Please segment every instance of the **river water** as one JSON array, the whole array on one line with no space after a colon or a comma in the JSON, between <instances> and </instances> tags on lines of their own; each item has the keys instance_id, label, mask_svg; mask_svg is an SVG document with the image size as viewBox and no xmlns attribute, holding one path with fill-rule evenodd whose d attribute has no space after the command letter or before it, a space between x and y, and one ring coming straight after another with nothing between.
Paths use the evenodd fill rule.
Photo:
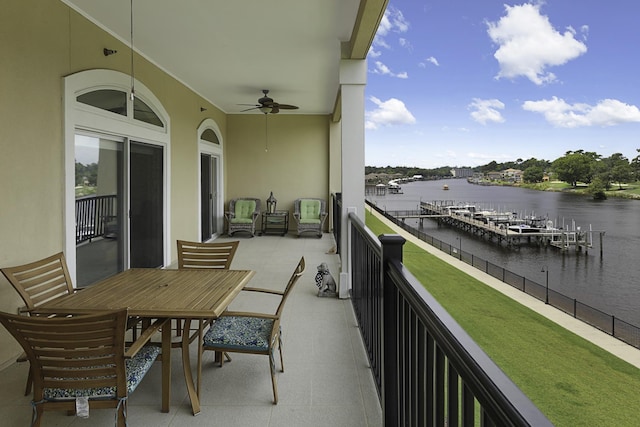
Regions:
<instances>
[{"instance_id":1,"label":"river water","mask_svg":"<svg viewBox=\"0 0 640 427\"><path fill-rule=\"evenodd\" d=\"M640 200L610 198L603 201L596 201L588 196L557 192L546 192L510 187L473 185L462 179L434 181L419 181L402 184L403 194L389 194L385 196L366 196L384 210L416 210L421 201L449 200L459 203L468 203L502 212L516 212L520 214L547 217L559 227L573 229L574 223L583 230L606 231L602 240L603 251L601 256L599 233L593 232L593 247L586 253L573 250L563 252L556 248L521 244L514 248L496 243L457 229L439 225L435 220L424 220L421 231L461 249L541 284L546 285L546 275L542 268L549 268L549 288L632 324L640 327ZM407 220L408 224L418 227L418 221ZM448 185L449 191L443 191L443 184Z\"/></svg>"}]
</instances>

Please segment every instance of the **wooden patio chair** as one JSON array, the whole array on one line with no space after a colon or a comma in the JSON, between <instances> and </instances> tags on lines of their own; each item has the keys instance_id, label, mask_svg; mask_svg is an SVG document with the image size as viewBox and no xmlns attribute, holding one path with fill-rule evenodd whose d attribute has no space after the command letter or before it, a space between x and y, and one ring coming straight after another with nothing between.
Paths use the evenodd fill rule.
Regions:
<instances>
[{"instance_id":1,"label":"wooden patio chair","mask_svg":"<svg viewBox=\"0 0 640 427\"><path fill-rule=\"evenodd\" d=\"M62 252L34 262L18 266L0 269L9 282L19 294L25 305L20 311L27 314L42 304L55 298L75 292L68 271L64 254ZM30 370L25 389L25 396L31 394L32 374ZM19 358L20 362L26 359L26 353Z\"/></svg>"},{"instance_id":2,"label":"wooden patio chair","mask_svg":"<svg viewBox=\"0 0 640 427\"><path fill-rule=\"evenodd\" d=\"M229 269L240 241L205 243L177 240L178 266L179 269Z\"/></svg>"},{"instance_id":3,"label":"wooden patio chair","mask_svg":"<svg viewBox=\"0 0 640 427\"><path fill-rule=\"evenodd\" d=\"M42 304L56 298L73 293L75 291L70 278L64 254L61 252L40 260L19 266L4 268L0 269L4 275L21 297L25 305L24 312L30 312Z\"/></svg>"},{"instance_id":4,"label":"wooden patio chair","mask_svg":"<svg viewBox=\"0 0 640 427\"><path fill-rule=\"evenodd\" d=\"M32 426L40 426L43 412L51 410L65 410L71 413L77 413L77 408L87 408L86 416L90 408L117 408L117 426L126 426L127 402L128 395L133 392L160 353L159 346L136 346L125 353L125 331L128 314L126 309L97 314L72 317L48 317L16 315L0 312L0 321L23 348L30 362L33 375L33 413ZM153 325L159 329L165 321Z\"/></svg>"},{"instance_id":5,"label":"wooden patio chair","mask_svg":"<svg viewBox=\"0 0 640 427\"><path fill-rule=\"evenodd\" d=\"M178 269L229 269L234 256L239 245L239 241L204 243L181 240L177 240L178 265ZM181 320L176 318L176 332L179 337L182 333ZM195 337L195 335L189 338L191 342Z\"/></svg>"},{"instance_id":6,"label":"wooden patio chair","mask_svg":"<svg viewBox=\"0 0 640 427\"><path fill-rule=\"evenodd\" d=\"M213 323L205 335L203 340L202 351L211 350L223 353L231 352L266 355L269 359L274 402L278 404L278 395L275 374L275 349L278 348L280 355L281 372L284 372L282 349L281 327L280 322L285 303L294 286L305 270L305 259L302 257L283 291L251 287L245 287L242 291L259 292L280 296L280 301L275 314L247 312L226 311ZM224 358L220 356L220 366L224 365ZM198 375L202 366L198 365Z\"/></svg>"},{"instance_id":7,"label":"wooden patio chair","mask_svg":"<svg viewBox=\"0 0 640 427\"><path fill-rule=\"evenodd\" d=\"M64 254L60 252L43 259L22 265L0 269L9 282L19 294L26 306L20 309L22 313L29 314L43 304L56 298L71 294L80 289L74 288L69 274ZM32 375L30 371L25 389L25 397L31 393ZM128 320L127 328L134 328L138 320L133 318ZM19 360L24 359L26 355L22 355ZM132 338L136 338L135 331Z\"/></svg>"}]
</instances>

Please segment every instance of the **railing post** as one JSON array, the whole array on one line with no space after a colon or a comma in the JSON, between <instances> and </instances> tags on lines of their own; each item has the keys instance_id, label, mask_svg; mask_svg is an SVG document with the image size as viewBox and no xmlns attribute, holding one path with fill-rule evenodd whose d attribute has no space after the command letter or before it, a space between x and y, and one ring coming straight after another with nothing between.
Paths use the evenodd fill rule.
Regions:
<instances>
[{"instance_id":1,"label":"railing post","mask_svg":"<svg viewBox=\"0 0 640 427\"><path fill-rule=\"evenodd\" d=\"M381 278L383 302L383 325L382 329L383 355L383 414L385 425L390 426L398 425L400 404L398 390L398 377L397 372L398 362L397 358L398 320L397 290L391 281L387 279L390 261L402 261L403 254L402 249L406 241L401 235L380 235L379 239L381 243L382 254L381 261Z\"/></svg>"}]
</instances>

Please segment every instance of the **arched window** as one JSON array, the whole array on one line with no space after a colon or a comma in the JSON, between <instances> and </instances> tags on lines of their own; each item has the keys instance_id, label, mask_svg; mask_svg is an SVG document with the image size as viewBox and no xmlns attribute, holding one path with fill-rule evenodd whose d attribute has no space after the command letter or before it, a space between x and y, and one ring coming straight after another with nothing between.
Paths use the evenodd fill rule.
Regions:
<instances>
[{"instance_id":1,"label":"arched window","mask_svg":"<svg viewBox=\"0 0 640 427\"><path fill-rule=\"evenodd\" d=\"M119 72L108 70L88 70L64 78L65 114L65 229L66 242L65 252L74 283L78 286L90 284L104 277L131 267L161 267L170 259L168 207L169 158L168 154L170 139L168 114L158 99L145 85L137 81L135 97L130 98L131 76ZM99 257L91 257L92 252L100 253Z\"/></svg>"},{"instance_id":2,"label":"arched window","mask_svg":"<svg viewBox=\"0 0 640 427\"><path fill-rule=\"evenodd\" d=\"M87 92L81 93L76 97L76 101L83 104L123 116L129 117L129 105L127 91L120 89L91 89ZM138 96L134 96L132 114L133 120L144 122L162 128L166 127L163 121L150 105Z\"/></svg>"},{"instance_id":3,"label":"arched window","mask_svg":"<svg viewBox=\"0 0 640 427\"><path fill-rule=\"evenodd\" d=\"M210 142L214 144L220 145L220 143L219 139L214 130L210 128L207 128L201 133L200 140Z\"/></svg>"}]
</instances>

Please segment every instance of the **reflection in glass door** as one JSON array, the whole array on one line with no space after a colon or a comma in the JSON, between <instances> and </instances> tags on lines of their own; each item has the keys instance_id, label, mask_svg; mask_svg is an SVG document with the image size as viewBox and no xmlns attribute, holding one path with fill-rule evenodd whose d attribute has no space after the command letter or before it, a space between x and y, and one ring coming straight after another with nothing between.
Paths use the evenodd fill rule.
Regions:
<instances>
[{"instance_id":1,"label":"reflection in glass door","mask_svg":"<svg viewBox=\"0 0 640 427\"><path fill-rule=\"evenodd\" d=\"M110 136L82 134L77 133L75 137L75 182L76 266L76 283L80 288L112 275L123 270L125 254L124 220L123 185L123 139Z\"/></svg>"},{"instance_id":2,"label":"reflection in glass door","mask_svg":"<svg viewBox=\"0 0 640 427\"><path fill-rule=\"evenodd\" d=\"M218 159L210 154L201 154L201 241L205 242L218 233L217 225L218 223L217 189L217 165Z\"/></svg>"}]
</instances>

